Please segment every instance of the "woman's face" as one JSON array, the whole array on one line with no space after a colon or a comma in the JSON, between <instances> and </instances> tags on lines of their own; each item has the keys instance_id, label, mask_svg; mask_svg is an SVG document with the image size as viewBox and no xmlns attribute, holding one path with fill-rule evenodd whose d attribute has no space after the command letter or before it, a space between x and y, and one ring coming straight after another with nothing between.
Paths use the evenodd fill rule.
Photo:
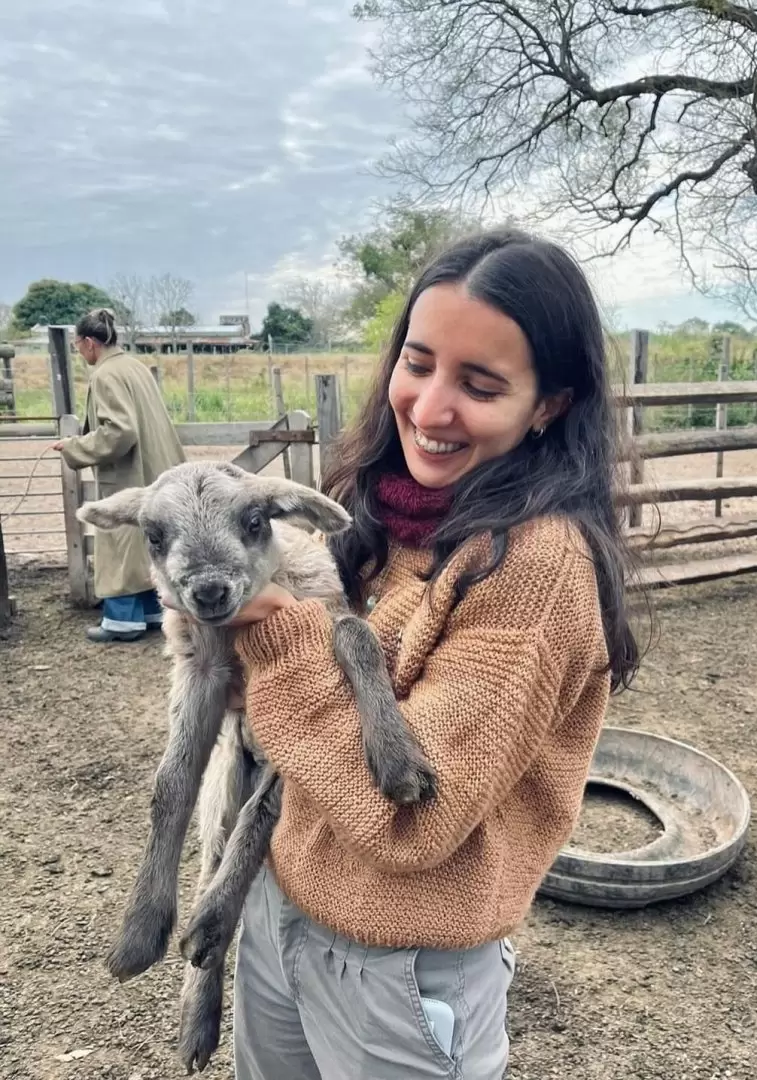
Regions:
<instances>
[{"instance_id":1,"label":"woman's face","mask_svg":"<svg viewBox=\"0 0 757 1080\"><path fill-rule=\"evenodd\" d=\"M540 431L561 409L558 399L541 399L528 340L515 321L481 301L472 298L461 284L444 284L431 287L422 293L412 309L406 341L389 383L389 401L393 409L408 470L417 482L428 488L442 488L454 483L473 468L516 447L531 430Z\"/></svg>"}]
</instances>

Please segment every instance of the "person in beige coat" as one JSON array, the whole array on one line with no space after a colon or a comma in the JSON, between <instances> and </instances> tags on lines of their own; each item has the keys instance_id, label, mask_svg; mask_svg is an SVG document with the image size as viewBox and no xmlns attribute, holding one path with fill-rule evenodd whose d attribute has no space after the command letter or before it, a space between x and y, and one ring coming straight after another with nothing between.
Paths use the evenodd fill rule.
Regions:
<instances>
[{"instance_id":1,"label":"person in beige coat","mask_svg":"<svg viewBox=\"0 0 757 1080\"><path fill-rule=\"evenodd\" d=\"M92 311L77 322L75 342L79 352L92 370L87 397L85 426L81 435L62 440L55 446L72 469L94 468L99 498L126 488L151 484L163 471L185 460L185 455L158 388L147 367L118 346L114 315L106 309ZM140 531L130 525L112 531L95 533L94 554L95 594L104 601L101 625L88 629L88 639L101 643L137 640L151 626L159 626L162 620L161 608L152 585L148 554Z\"/></svg>"}]
</instances>

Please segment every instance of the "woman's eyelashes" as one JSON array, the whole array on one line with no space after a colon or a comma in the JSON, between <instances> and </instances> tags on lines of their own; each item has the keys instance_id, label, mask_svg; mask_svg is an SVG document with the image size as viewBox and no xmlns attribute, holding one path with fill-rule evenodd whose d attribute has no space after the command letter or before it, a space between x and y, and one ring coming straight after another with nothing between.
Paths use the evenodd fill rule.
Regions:
<instances>
[{"instance_id":1,"label":"woman's eyelashes","mask_svg":"<svg viewBox=\"0 0 757 1080\"><path fill-rule=\"evenodd\" d=\"M504 390L492 390L476 385L467 378L461 384L464 391L475 400L486 401L494 400L504 394ZM404 366L406 371L411 375L418 377L422 377L431 373L431 368L427 365L419 363L406 356L404 359Z\"/></svg>"}]
</instances>

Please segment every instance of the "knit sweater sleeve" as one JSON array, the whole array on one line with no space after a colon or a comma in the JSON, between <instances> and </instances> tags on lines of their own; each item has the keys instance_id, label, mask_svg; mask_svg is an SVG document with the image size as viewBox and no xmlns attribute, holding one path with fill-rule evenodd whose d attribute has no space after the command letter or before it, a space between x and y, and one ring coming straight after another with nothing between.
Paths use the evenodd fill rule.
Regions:
<instances>
[{"instance_id":1,"label":"knit sweater sleeve","mask_svg":"<svg viewBox=\"0 0 757 1080\"><path fill-rule=\"evenodd\" d=\"M576 531L563 528L564 542L540 547L538 537L516 544L501 569L471 589L452 612L437 643L425 659L421 674L397 704L438 774L438 795L430 804L398 808L375 789L363 758L359 717L351 689L333 656L331 619L319 601L308 600L281 611L239 634L237 647L248 676L247 711L256 738L276 768L316 803L340 844L358 859L389 873L406 873L434 867L449 857L525 775L545 740L575 710L591 683L582 739L568 738L555 782L573 784L578 802L601 725L609 686L604 639L593 565Z\"/></svg>"}]
</instances>

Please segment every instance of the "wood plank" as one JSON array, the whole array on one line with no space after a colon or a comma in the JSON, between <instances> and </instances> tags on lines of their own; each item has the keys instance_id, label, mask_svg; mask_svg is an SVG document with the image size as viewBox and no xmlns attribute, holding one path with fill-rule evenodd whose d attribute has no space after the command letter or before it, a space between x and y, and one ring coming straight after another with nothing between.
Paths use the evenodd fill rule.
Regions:
<instances>
[{"instance_id":1,"label":"wood plank","mask_svg":"<svg viewBox=\"0 0 757 1080\"><path fill-rule=\"evenodd\" d=\"M279 442L270 442L265 444L253 445L248 445L246 449L232 459L232 463L252 473L259 473L278 456L285 448L286 444ZM288 417L285 415L280 417L273 423L269 423L266 430L285 430L288 426Z\"/></svg>"},{"instance_id":2,"label":"wood plank","mask_svg":"<svg viewBox=\"0 0 757 1080\"><path fill-rule=\"evenodd\" d=\"M620 406L641 405L672 405L683 404L732 403L757 401L757 381L735 381L722 384L718 382L645 384L623 387L615 387L612 391L616 404Z\"/></svg>"},{"instance_id":3,"label":"wood plank","mask_svg":"<svg viewBox=\"0 0 757 1080\"><path fill-rule=\"evenodd\" d=\"M186 348L187 399L187 418L189 422L194 422L196 413L195 408L196 403L195 384L194 352L192 342L188 340ZM176 346L174 340L174 352L176 352Z\"/></svg>"},{"instance_id":4,"label":"wood plank","mask_svg":"<svg viewBox=\"0 0 757 1080\"><path fill-rule=\"evenodd\" d=\"M757 572L757 554L742 554L713 559L705 559L661 566L657 565L644 567L638 572L636 579L629 580L628 587L631 591L640 587L653 588L663 588L718 579L748 573Z\"/></svg>"},{"instance_id":5,"label":"wood plank","mask_svg":"<svg viewBox=\"0 0 757 1080\"><path fill-rule=\"evenodd\" d=\"M16 422L2 422L0 426L0 441L18 439L25 439L31 437L57 439L58 431L56 423L37 424Z\"/></svg>"},{"instance_id":6,"label":"wood plank","mask_svg":"<svg viewBox=\"0 0 757 1080\"><path fill-rule=\"evenodd\" d=\"M665 503L679 501L705 501L717 499L752 497L757 495L757 477L729 477L697 480L661 481L657 484L649 483L630 485L627 489L616 494L616 502L620 505L635 505L641 503Z\"/></svg>"},{"instance_id":7,"label":"wood plank","mask_svg":"<svg viewBox=\"0 0 757 1080\"><path fill-rule=\"evenodd\" d=\"M277 418L286 414L283 390L281 369L278 365L272 369L273 383L274 409L274 414ZM288 446L284 446L282 453L282 460L285 479L291 479L291 467Z\"/></svg>"},{"instance_id":8,"label":"wood plank","mask_svg":"<svg viewBox=\"0 0 757 1080\"><path fill-rule=\"evenodd\" d=\"M634 451L642 458L651 459L730 450L757 449L757 425L749 425L744 427L721 431L709 429L642 434L633 440Z\"/></svg>"},{"instance_id":9,"label":"wood plank","mask_svg":"<svg viewBox=\"0 0 757 1080\"><path fill-rule=\"evenodd\" d=\"M339 382L337 374L319 374L315 376L319 453L322 476L325 463L332 444L339 434L342 427L342 415L339 391Z\"/></svg>"},{"instance_id":10,"label":"wood plank","mask_svg":"<svg viewBox=\"0 0 757 1080\"><path fill-rule=\"evenodd\" d=\"M76 517L76 512L82 502L81 480L78 472L70 468L61 454L60 459L63 503L70 595L73 603L80 606L86 606L92 601L89 587L83 525ZM79 423L74 415L63 415L60 419L60 435L64 438L79 434Z\"/></svg>"},{"instance_id":11,"label":"wood plank","mask_svg":"<svg viewBox=\"0 0 757 1080\"><path fill-rule=\"evenodd\" d=\"M54 406L54 410L57 416L72 415L76 413L76 408L73 366L73 361L70 349L68 331L65 326L48 326L48 338L51 369L51 382Z\"/></svg>"},{"instance_id":12,"label":"wood plank","mask_svg":"<svg viewBox=\"0 0 757 1080\"><path fill-rule=\"evenodd\" d=\"M4 631L10 626L12 614L12 607L10 594L7 564L4 545L2 525L2 520L0 517L0 631Z\"/></svg>"},{"instance_id":13,"label":"wood plank","mask_svg":"<svg viewBox=\"0 0 757 1080\"><path fill-rule=\"evenodd\" d=\"M649 335L647 331L634 331L630 334L629 381L633 386L647 383L648 365L648 353ZM644 407L637 404L627 410L628 433L632 438L642 435L644 424ZM641 484L644 479L644 459L639 456L631 457L630 484ZM629 527L638 527L642 520L642 505L636 504L630 506L628 516Z\"/></svg>"},{"instance_id":14,"label":"wood plank","mask_svg":"<svg viewBox=\"0 0 757 1080\"><path fill-rule=\"evenodd\" d=\"M626 533L630 546L635 550L649 549L660 550L691 544L724 541L757 536L757 519L719 519L714 517L686 524L666 526L656 533L648 527L628 529Z\"/></svg>"},{"instance_id":15,"label":"wood plank","mask_svg":"<svg viewBox=\"0 0 757 1080\"><path fill-rule=\"evenodd\" d=\"M719 372L719 381L724 382L730 379L730 373L732 346L730 335L724 335L721 346L722 351ZM728 427L728 407L724 404L718 404L716 408L716 430L722 432ZM724 455L722 449L717 451L715 476L720 479L723 475ZM719 498L715 504L715 517L722 517L722 502Z\"/></svg>"},{"instance_id":16,"label":"wood plank","mask_svg":"<svg viewBox=\"0 0 757 1080\"><path fill-rule=\"evenodd\" d=\"M220 423L209 423L201 422L177 424L175 428L183 446L217 446L248 445L250 431L268 431L272 426L271 419L262 421L244 421Z\"/></svg>"},{"instance_id":17,"label":"wood plank","mask_svg":"<svg viewBox=\"0 0 757 1080\"><path fill-rule=\"evenodd\" d=\"M313 461L313 443L295 443L290 446L291 479L309 487L315 487ZM304 410L294 410L289 413L289 427L292 432L301 431L312 431L311 417Z\"/></svg>"}]
</instances>

